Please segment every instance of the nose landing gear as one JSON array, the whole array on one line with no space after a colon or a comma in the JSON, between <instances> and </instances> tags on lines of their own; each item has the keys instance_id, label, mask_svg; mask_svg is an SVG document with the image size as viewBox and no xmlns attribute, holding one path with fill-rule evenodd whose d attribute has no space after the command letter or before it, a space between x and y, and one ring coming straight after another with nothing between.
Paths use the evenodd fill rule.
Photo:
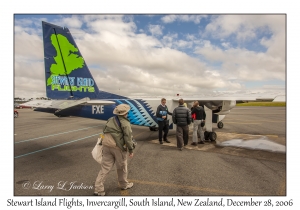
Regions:
<instances>
[{"instance_id":1,"label":"nose landing gear","mask_svg":"<svg viewBox=\"0 0 300 210\"><path fill-rule=\"evenodd\" d=\"M222 129L224 125L222 121L219 121L217 125L219 129Z\"/></svg>"}]
</instances>

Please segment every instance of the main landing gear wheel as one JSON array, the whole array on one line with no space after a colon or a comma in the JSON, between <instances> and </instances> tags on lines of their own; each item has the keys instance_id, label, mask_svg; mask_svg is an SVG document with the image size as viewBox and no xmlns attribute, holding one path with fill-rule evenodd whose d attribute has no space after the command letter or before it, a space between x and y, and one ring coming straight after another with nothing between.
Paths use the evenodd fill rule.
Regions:
<instances>
[{"instance_id":1,"label":"main landing gear wheel","mask_svg":"<svg viewBox=\"0 0 300 210\"><path fill-rule=\"evenodd\" d=\"M205 130L204 135L205 140L209 140L209 133L211 132L206 131Z\"/></svg>"},{"instance_id":2,"label":"main landing gear wheel","mask_svg":"<svg viewBox=\"0 0 300 210\"><path fill-rule=\"evenodd\" d=\"M217 137L217 134L214 132L210 132L209 137L210 140L212 141L216 141Z\"/></svg>"},{"instance_id":3,"label":"main landing gear wheel","mask_svg":"<svg viewBox=\"0 0 300 210\"><path fill-rule=\"evenodd\" d=\"M207 140L216 141L217 137L217 134L214 132L209 132L205 131L204 134L205 140Z\"/></svg>"},{"instance_id":4,"label":"main landing gear wheel","mask_svg":"<svg viewBox=\"0 0 300 210\"><path fill-rule=\"evenodd\" d=\"M218 126L219 129L222 129L224 125L222 121L218 122L217 126Z\"/></svg>"}]
</instances>

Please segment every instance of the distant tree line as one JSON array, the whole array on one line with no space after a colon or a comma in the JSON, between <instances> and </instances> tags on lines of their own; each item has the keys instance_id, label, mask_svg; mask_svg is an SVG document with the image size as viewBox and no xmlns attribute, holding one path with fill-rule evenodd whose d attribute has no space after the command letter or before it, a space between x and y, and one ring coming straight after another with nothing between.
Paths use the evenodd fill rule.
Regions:
<instances>
[{"instance_id":1,"label":"distant tree line","mask_svg":"<svg viewBox=\"0 0 300 210\"><path fill-rule=\"evenodd\" d=\"M52 100L50 98L44 97L38 97L36 98L35 99L37 100ZM16 97L15 96L14 101L26 101L26 99L24 98ZM35 98L30 98L30 99L27 100L29 101L34 100L34 99Z\"/></svg>"}]
</instances>

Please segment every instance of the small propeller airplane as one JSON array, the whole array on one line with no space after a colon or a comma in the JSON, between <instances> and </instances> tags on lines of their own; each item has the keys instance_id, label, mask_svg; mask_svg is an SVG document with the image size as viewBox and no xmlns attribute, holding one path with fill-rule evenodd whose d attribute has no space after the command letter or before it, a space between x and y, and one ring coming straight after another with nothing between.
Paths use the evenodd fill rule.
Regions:
<instances>
[{"instance_id":1,"label":"small propeller airplane","mask_svg":"<svg viewBox=\"0 0 300 210\"><path fill-rule=\"evenodd\" d=\"M73 116L103 120L106 120L113 116L113 111L116 106L120 104L128 104L130 107L128 118L131 124L136 125L149 127L151 131L157 130L158 126L156 116L156 108L161 103L161 99L155 98L143 98L133 99L123 96L99 90L97 85L86 64L68 28L55 25L42 21L43 35L44 57L45 70L46 88L47 97L53 100L42 100L32 101L20 104L24 106L35 107L34 111L52 113L58 117ZM212 129L212 123L217 123L219 129L224 126L222 122L224 118L236 104L236 101L255 101L256 97L198 97L184 98L184 101L188 104L188 108L191 108L193 102L196 101L203 105L206 113L206 125L205 138L215 141L217 137L216 133ZM179 96L177 97L166 97L169 110L171 112L178 106ZM172 130L175 126L170 118L169 126Z\"/></svg>"}]
</instances>

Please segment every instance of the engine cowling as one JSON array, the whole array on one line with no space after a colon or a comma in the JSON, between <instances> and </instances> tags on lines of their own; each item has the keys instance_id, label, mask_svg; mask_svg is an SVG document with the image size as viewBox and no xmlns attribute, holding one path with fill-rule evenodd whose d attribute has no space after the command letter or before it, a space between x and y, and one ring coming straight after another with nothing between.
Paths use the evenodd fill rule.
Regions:
<instances>
[{"instance_id":1,"label":"engine cowling","mask_svg":"<svg viewBox=\"0 0 300 210\"><path fill-rule=\"evenodd\" d=\"M208 108L212 110L214 114L223 115L227 115L234 106L235 108L236 102L235 100L225 100L223 101L210 101L205 103L204 105Z\"/></svg>"}]
</instances>

